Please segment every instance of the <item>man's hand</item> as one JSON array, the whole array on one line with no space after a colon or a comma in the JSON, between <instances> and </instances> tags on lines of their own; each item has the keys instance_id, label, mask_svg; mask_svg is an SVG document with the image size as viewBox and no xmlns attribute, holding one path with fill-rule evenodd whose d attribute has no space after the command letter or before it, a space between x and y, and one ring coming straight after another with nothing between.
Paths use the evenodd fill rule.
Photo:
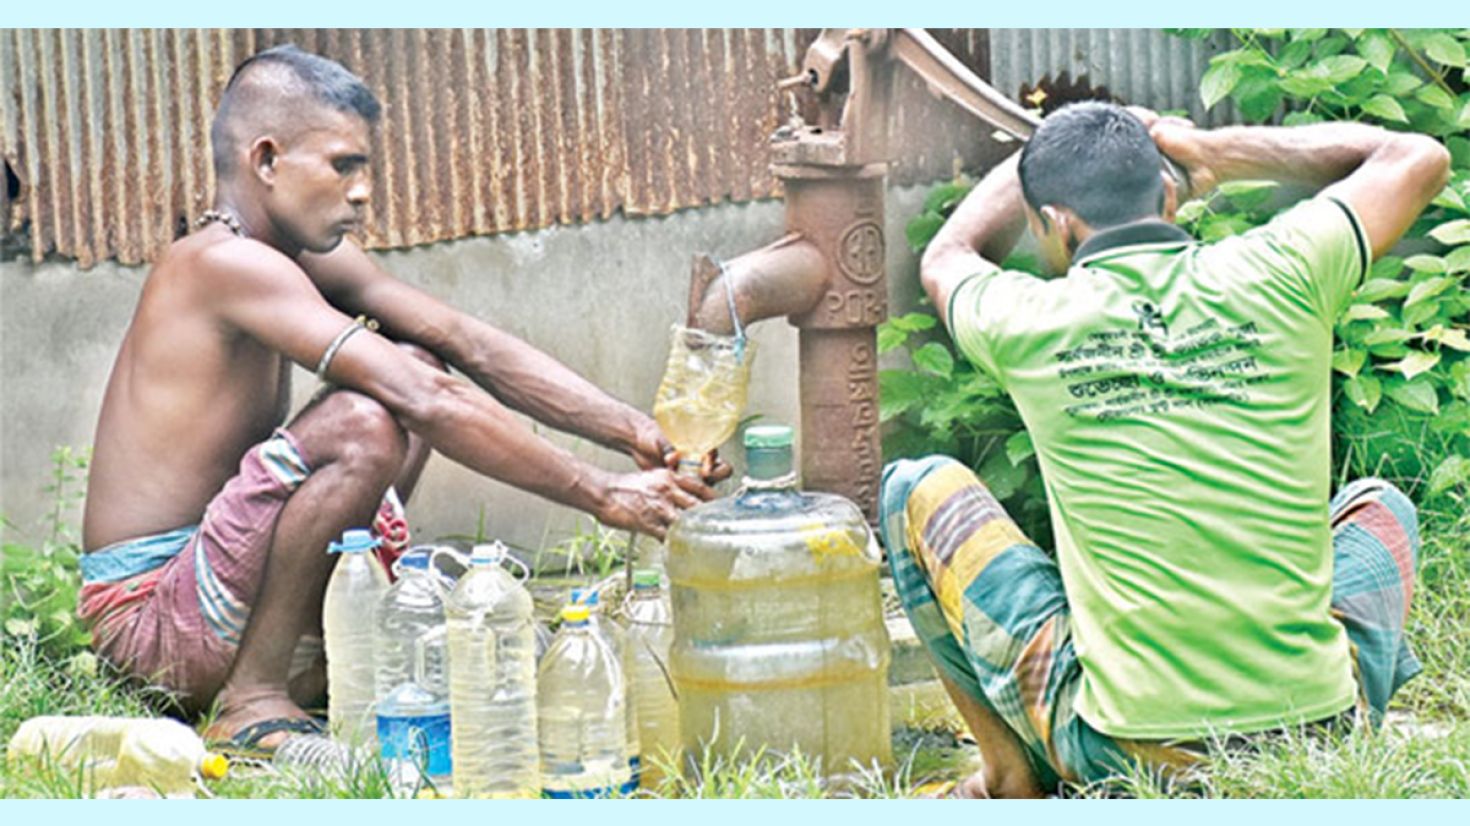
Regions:
<instances>
[{"instance_id":1,"label":"man's hand","mask_svg":"<svg viewBox=\"0 0 1470 826\"><path fill-rule=\"evenodd\" d=\"M600 522L611 527L632 530L651 535L661 540L681 511L716 497L715 491L698 479L678 475L668 469L657 469L612 477L607 485L601 506L596 514Z\"/></svg>"},{"instance_id":2,"label":"man's hand","mask_svg":"<svg viewBox=\"0 0 1470 826\"><path fill-rule=\"evenodd\" d=\"M640 469L647 470L662 468L677 470L681 456L652 419L644 418L635 428L635 437L630 453ZM700 476L707 485L713 485L729 477L734 469L719 456L717 451L712 450L701 459Z\"/></svg>"},{"instance_id":3,"label":"man's hand","mask_svg":"<svg viewBox=\"0 0 1470 826\"><path fill-rule=\"evenodd\" d=\"M1194 139L1201 133L1190 119L1176 116L1161 116L1152 110L1139 106L1129 106L1125 108L1144 124L1159 150L1167 159L1172 161L1183 171L1186 180L1175 180L1179 188L1177 199L1182 202L1211 191L1219 184L1218 177L1208 164L1208 156Z\"/></svg>"}]
</instances>

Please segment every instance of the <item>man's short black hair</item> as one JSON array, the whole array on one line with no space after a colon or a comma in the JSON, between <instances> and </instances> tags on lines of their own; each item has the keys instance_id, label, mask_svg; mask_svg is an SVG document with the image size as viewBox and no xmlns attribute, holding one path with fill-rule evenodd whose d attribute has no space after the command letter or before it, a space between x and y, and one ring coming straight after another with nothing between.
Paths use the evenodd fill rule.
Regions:
<instances>
[{"instance_id":1,"label":"man's short black hair","mask_svg":"<svg viewBox=\"0 0 1470 826\"><path fill-rule=\"evenodd\" d=\"M302 103L313 102L339 112L358 115L369 124L375 124L382 110L378 100L360 78L335 61L303 51L294 45L285 44L262 51L248 58L237 66L224 91L211 128L216 176L222 178L231 174L240 142L251 139L261 131L290 126L302 118Z\"/></svg>"},{"instance_id":2,"label":"man's short black hair","mask_svg":"<svg viewBox=\"0 0 1470 826\"><path fill-rule=\"evenodd\" d=\"M1162 157L1142 121L1119 105L1098 101L1088 101L1067 105L1047 117L1023 148L1018 171L1026 201L1035 211L1046 205L1068 207L1093 228L1102 228L1160 215L1163 207Z\"/></svg>"}]
</instances>

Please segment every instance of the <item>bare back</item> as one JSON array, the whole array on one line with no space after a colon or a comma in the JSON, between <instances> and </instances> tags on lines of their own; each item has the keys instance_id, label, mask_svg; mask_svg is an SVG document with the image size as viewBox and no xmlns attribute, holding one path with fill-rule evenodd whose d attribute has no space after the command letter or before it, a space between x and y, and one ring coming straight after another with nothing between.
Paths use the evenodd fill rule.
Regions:
<instances>
[{"instance_id":1,"label":"bare back","mask_svg":"<svg viewBox=\"0 0 1470 826\"><path fill-rule=\"evenodd\" d=\"M290 398L290 368L284 357L226 322L213 303L209 249L236 241L220 227L175 242L154 266L122 344L105 393L95 440L84 522L84 545L89 551L120 541L196 523L210 500L235 472L242 455L284 421Z\"/></svg>"}]
</instances>

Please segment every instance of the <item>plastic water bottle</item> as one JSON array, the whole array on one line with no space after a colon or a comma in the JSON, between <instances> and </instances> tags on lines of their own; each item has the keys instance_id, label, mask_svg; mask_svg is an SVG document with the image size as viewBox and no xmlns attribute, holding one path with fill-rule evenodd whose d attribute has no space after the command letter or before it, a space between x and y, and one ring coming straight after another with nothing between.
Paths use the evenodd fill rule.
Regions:
<instances>
[{"instance_id":1,"label":"plastic water bottle","mask_svg":"<svg viewBox=\"0 0 1470 826\"><path fill-rule=\"evenodd\" d=\"M7 746L7 760L12 767L26 760L42 760L67 770L80 770L84 786L93 793L106 789L130 786L147 787L169 796L192 796L200 781L224 778L229 764L223 756L209 753L198 735L190 727L171 719L43 716L24 721Z\"/></svg>"},{"instance_id":2,"label":"plastic water bottle","mask_svg":"<svg viewBox=\"0 0 1470 826\"><path fill-rule=\"evenodd\" d=\"M345 778L358 766L365 765L372 760L372 751L365 746L351 747L328 736L317 734L297 734L289 737L275 749L271 762L273 768L284 773L315 773L326 777Z\"/></svg>"},{"instance_id":3,"label":"plastic water bottle","mask_svg":"<svg viewBox=\"0 0 1470 826\"><path fill-rule=\"evenodd\" d=\"M638 725L632 692L633 687L629 676L632 672L632 663L625 630L617 623L609 619L603 614L599 591L593 588L573 588L569 599L572 603L588 605L589 611L589 624L593 630L609 647L614 654L623 677L625 714L626 720L625 743L626 758L630 773L629 785L619 792L630 793L639 786L641 771L641 754Z\"/></svg>"},{"instance_id":4,"label":"plastic water bottle","mask_svg":"<svg viewBox=\"0 0 1470 826\"><path fill-rule=\"evenodd\" d=\"M540 788L537 739L535 643L532 596L501 564L509 557L504 544L475 546L467 570L445 602L448 629L450 702L452 723L452 758L455 792L457 797L535 797Z\"/></svg>"},{"instance_id":5,"label":"plastic water bottle","mask_svg":"<svg viewBox=\"0 0 1470 826\"><path fill-rule=\"evenodd\" d=\"M662 590L660 571L642 568L634 572L633 589L623 611L627 622L626 640L629 664L627 678L630 684L641 755L639 783L646 788L656 786L663 775L655 759L674 764L680 747L678 708L668 669L669 656L674 636L671 604L667 593Z\"/></svg>"},{"instance_id":6,"label":"plastic water bottle","mask_svg":"<svg viewBox=\"0 0 1470 826\"><path fill-rule=\"evenodd\" d=\"M619 662L607 643L590 625L588 605L572 603L562 610L563 623L538 671L538 705L541 736L541 769L544 798L608 797L626 790L632 780L625 749L626 725L625 690Z\"/></svg>"},{"instance_id":7,"label":"plastic water bottle","mask_svg":"<svg viewBox=\"0 0 1470 826\"><path fill-rule=\"evenodd\" d=\"M449 784L451 765L451 721L448 692L445 618L440 584L430 569L428 550L416 548L394 563L398 579L387 591L377 607L378 646L375 655L375 692L378 747L395 789L410 793L416 790L424 774L441 793Z\"/></svg>"},{"instance_id":8,"label":"plastic water bottle","mask_svg":"<svg viewBox=\"0 0 1470 826\"><path fill-rule=\"evenodd\" d=\"M372 711L374 691L375 608L389 587L386 573L370 552L378 545L368 530L344 531L341 541L330 544L328 552L341 554L326 588L323 607L325 647L328 670L328 717L331 733L350 744L372 744L374 735Z\"/></svg>"}]
</instances>

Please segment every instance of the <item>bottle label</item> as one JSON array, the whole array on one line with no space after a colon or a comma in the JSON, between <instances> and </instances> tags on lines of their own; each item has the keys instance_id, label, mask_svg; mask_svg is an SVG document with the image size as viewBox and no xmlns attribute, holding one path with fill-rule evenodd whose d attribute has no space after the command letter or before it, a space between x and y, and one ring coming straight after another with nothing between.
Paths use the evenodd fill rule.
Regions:
<instances>
[{"instance_id":1,"label":"bottle label","mask_svg":"<svg viewBox=\"0 0 1470 826\"><path fill-rule=\"evenodd\" d=\"M546 799L600 799L609 798L621 793L625 793L633 789L609 786L585 789L571 790L544 788L541 796Z\"/></svg>"},{"instance_id":2,"label":"bottle label","mask_svg":"<svg viewBox=\"0 0 1470 826\"><path fill-rule=\"evenodd\" d=\"M377 732L382 758L386 761L402 760L421 767L424 774L433 777L449 775L451 771L451 731L450 714L440 714L413 716L379 715L377 719Z\"/></svg>"}]
</instances>

